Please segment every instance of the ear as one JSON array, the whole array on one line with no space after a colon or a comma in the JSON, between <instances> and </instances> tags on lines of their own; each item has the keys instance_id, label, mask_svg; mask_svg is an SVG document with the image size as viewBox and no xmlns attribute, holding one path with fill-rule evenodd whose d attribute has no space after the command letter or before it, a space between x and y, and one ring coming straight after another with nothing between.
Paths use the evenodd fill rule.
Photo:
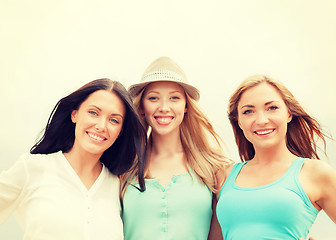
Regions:
<instances>
[{"instance_id":1,"label":"ear","mask_svg":"<svg viewBox=\"0 0 336 240\"><path fill-rule=\"evenodd\" d=\"M287 123L291 122L292 118L293 115L292 115L291 111L288 110L288 116Z\"/></svg>"},{"instance_id":2,"label":"ear","mask_svg":"<svg viewBox=\"0 0 336 240\"><path fill-rule=\"evenodd\" d=\"M121 128L121 129L117 138L118 138L122 135L123 131L123 128Z\"/></svg>"},{"instance_id":3,"label":"ear","mask_svg":"<svg viewBox=\"0 0 336 240\"><path fill-rule=\"evenodd\" d=\"M78 111L77 110L73 110L71 114L71 119L73 123L76 123L77 119Z\"/></svg>"},{"instance_id":4,"label":"ear","mask_svg":"<svg viewBox=\"0 0 336 240\"><path fill-rule=\"evenodd\" d=\"M139 114L142 118L143 116L144 118L145 112L142 106L140 106L139 110Z\"/></svg>"},{"instance_id":5,"label":"ear","mask_svg":"<svg viewBox=\"0 0 336 240\"><path fill-rule=\"evenodd\" d=\"M237 119L237 123L240 129L242 129L241 126L239 118Z\"/></svg>"},{"instance_id":6,"label":"ear","mask_svg":"<svg viewBox=\"0 0 336 240\"><path fill-rule=\"evenodd\" d=\"M185 106L184 113L187 113L188 108L186 107Z\"/></svg>"}]
</instances>

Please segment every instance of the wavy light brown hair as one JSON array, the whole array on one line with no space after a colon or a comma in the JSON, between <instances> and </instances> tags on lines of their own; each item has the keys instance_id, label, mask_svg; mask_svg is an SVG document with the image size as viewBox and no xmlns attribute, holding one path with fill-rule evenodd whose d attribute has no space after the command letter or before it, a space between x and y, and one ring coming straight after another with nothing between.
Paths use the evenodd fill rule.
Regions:
<instances>
[{"instance_id":1,"label":"wavy light brown hair","mask_svg":"<svg viewBox=\"0 0 336 240\"><path fill-rule=\"evenodd\" d=\"M229 101L228 117L232 126L236 143L238 147L240 157L243 162L251 159L255 156L255 151L252 143L247 140L238 124L238 113L237 109L240 98L245 91L262 83L266 83L274 87L278 92L280 94L288 109L292 114L292 119L288 124L286 136L286 144L290 152L299 157L320 159L317 152L317 139L321 139L324 147L324 152L326 155L326 143L325 136L318 121L309 115L302 107L292 94L282 83L263 75L255 75L249 77L239 85Z\"/></svg>"},{"instance_id":2,"label":"wavy light brown hair","mask_svg":"<svg viewBox=\"0 0 336 240\"><path fill-rule=\"evenodd\" d=\"M224 153L223 148L224 143L220 137L215 131L212 125L207 118L198 105L197 101L192 98L185 91L186 103L188 110L184 117L180 127L180 135L182 144L186 158L186 163L191 169L202 183L206 184L209 189L214 193L217 191L215 187L216 185L216 179L215 175L218 170L223 170L226 165L234 162L228 158ZM122 186L122 196L125 191L128 184L128 180L137 176L137 168L133 168L133 171L130 171L121 178ZM134 100L134 103L139 113L143 109L142 100L145 90L144 88ZM150 128L145 120L144 120L143 124L149 135L147 153L147 158L150 154L152 143L152 136ZM148 174L148 164L146 167L145 176L150 177Z\"/></svg>"}]
</instances>

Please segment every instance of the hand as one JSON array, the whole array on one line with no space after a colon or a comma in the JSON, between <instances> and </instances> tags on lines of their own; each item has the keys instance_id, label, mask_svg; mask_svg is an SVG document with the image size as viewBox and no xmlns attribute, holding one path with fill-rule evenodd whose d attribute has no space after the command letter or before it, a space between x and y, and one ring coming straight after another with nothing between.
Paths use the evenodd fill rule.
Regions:
<instances>
[{"instance_id":1,"label":"hand","mask_svg":"<svg viewBox=\"0 0 336 240\"><path fill-rule=\"evenodd\" d=\"M316 240L314 238L310 237L309 236L308 240ZM299 238L299 240L306 240L303 238Z\"/></svg>"}]
</instances>

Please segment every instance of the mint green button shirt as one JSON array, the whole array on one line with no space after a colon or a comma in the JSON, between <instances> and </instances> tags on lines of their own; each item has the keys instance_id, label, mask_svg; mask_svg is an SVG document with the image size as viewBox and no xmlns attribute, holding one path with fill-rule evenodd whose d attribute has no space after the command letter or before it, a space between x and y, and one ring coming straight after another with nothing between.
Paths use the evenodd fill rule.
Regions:
<instances>
[{"instance_id":1,"label":"mint green button shirt","mask_svg":"<svg viewBox=\"0 0 336 240\"><path fill-rule=\"evenodd\" d=\"M188 174L173 176L171 181L165 188L155 179L146 179L146 192L141 192L133 186L129 185L124 195L123 204L124 209L123 213L124 233L125 240L206 240L209 232L212 210L212 192L192 174Z\"/></svg>"}]
</instances>

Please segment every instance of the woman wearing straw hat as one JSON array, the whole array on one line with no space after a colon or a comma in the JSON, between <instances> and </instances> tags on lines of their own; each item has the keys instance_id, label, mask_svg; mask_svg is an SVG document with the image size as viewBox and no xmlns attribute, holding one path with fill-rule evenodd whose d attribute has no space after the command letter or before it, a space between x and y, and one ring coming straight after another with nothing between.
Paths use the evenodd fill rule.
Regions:
<instances>
[{"instance_id":1,"label":"woman wearing straw hat","mask_svg":"<svg viewBox=\"0 0 336 240\"><path fill-rule=\"evenodd\" d=\"M199 90L186 83L186 76L182 69L168 57L162 57L155 60L145 71L139 84L132 85L129 90L139 112L143 117L144 123L149 135L147 154L147 162L145 168L145 178L146 190L142 192L138 190L138 183L136 177L138 173L135 168L123 176L123 216L125 240L179 239L202 240L207 239L212 216L212 201L216 183L216 172L230 162L222 152L220 144L221 140L197 104L199 97ZM210 139L214 140L216 148L210 143Z\"/></svg>"}]
</instances>

